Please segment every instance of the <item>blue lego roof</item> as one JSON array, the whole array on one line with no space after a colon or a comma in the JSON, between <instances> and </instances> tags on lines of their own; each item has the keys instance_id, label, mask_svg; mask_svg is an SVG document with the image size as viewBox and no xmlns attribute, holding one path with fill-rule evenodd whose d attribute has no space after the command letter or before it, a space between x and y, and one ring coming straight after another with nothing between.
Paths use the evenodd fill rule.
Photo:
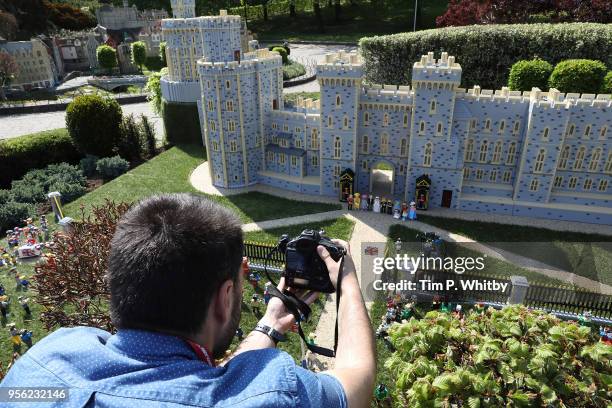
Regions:
<instances>
[{"instance_id":1,"label":"blue lego roof","mask_svg":"<svg viewBox=\"0 0 612 408\"><path fill-rule=\"evenodd\" d=\"M268 144L266 147L266 151L270 151L276 153L282 153L293 156L303 156L307 153L304 149L294 148L287 148L283 147L273 144Z\"/></svg>"},{"instance_id":2,"label":"blue lego roof","mask_svg":"<svg viewBox=\"0 0 612 408\"><path fill-rule=\"evenodd\" d=\"M474 116L466 103L462 100L456 100L453 117L455 119L470 119L474 117Z\"/></svg>"}]
</instances>

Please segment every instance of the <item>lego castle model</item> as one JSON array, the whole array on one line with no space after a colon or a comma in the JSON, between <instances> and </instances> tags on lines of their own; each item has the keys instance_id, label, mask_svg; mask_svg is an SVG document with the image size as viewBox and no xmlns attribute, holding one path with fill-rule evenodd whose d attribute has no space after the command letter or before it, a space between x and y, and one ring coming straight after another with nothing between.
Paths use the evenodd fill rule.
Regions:
<instances>
[{"instance_id":1,"label":"lego castle model","mask_svg":"<svg viewBox=\"0 0 612 408\"><path fill-rule=\"evenodd\" d=\"M504 89L496 91L460 88L462 68L444 52L437 61L430 52L414 64L411 87L363 84L363 66L358 53L329 54L317 67L317 76L321 89L321 101L299 100L295 107L283 107L282 59L277 53L258 49L255 41L245 38L240 16L228 16L223 10L220 16L195 17L195 0L171 0L175 19L162 20L162 32L167 44L168 75L162 79L162 95L167 101L197 103L213 184L218 187L237 188L259 183L313 195L337 196L342 199L355 192L368 193L372 190L373 171L379 168L392 169L387 198L419 202L420 207L446 207L464 210L606 224L612 224L612 196L609 189L612 179L612 102L610 95L560 94L557 90L520 92Z\"/></svg>"}]
</instances>

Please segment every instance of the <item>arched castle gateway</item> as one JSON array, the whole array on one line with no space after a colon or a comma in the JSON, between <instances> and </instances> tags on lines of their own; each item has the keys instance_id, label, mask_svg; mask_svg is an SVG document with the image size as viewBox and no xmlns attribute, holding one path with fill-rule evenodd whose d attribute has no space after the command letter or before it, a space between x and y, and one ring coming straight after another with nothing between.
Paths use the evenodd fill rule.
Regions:
<instances>
[{"instance_id":1,"label":"arched castle gateway","mask_svg":"<svg viewBox=\"0 0 612 408\"><path fill-rule=\"evenodd\" d=\"M340 197L341 191L340 176L349 168L354 174L354 192L369 193L377 167L390 169L393 199L416 201L418 180L430 180L427 188L429 208L443 206L465 210L607 224L612 224L612 196L609 189L612 180L612 103L610 95L561 94L555 90L522 92L460 88L461 66L444 52L437 61L430 52L414 64L411 86L368 85L363 83L363 66L359 54L342 52L328 55L317 67L317 76L321 89L321 101L299 100L296 107L284 108L282 96L282 61L277 53L254 49L256 44L243 35L246 31L239 16L228 16L223 10L220 16L196 17L193 0L172 0L175 19L163 20L162 26L167 52L169 75L162 79L162 94L167 101L198 103L213 184L220 187L235 188L260 183L302 193Z\"/></svg>"}]
</instances>

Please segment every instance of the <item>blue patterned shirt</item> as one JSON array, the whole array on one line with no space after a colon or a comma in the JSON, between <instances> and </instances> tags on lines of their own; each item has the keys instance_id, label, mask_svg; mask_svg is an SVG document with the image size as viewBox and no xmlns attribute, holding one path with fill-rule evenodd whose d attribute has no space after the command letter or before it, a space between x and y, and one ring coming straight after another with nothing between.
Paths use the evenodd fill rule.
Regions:
<instances>
[{"instance_id":1,"label":"blue patterned shirt","mask_svg":"<svg viewBox=\"0 0 612 408\"><path fill-rule=\"evenodd\" d=\"M338 380L329 375L312 373L297 366L288 354L276 349L264 349L241 353L223 367L211 367L202 362L186 342L177 337L141 330L121 330L114 335L94 327L61 328L41 340L17 361L0 385L4 387L68 387L69 400L61 402L31 404L37 407L55 406L64 408L75 407L177 407L182 406L205 407L347 407L346 395ZM25 402L15 406L26 407Z\"/></svg>"}]
</instances>

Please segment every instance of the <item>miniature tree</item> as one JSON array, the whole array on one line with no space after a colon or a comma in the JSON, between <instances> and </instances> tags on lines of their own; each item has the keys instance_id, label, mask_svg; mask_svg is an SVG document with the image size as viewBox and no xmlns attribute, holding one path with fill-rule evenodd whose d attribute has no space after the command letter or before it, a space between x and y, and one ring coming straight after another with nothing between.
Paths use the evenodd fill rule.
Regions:
<instances>
[{"instance_id":1,"label":"miniature tree","mask_svg":"<svg viewBox=\"0 0 612 408\"><path fill-rule=\"evenodd\" d=\"M9 86L11 81L15 78L19 71L17 63L14 57L7 52L0 50L0 100L7 100L4 91L4 87Z\"/></svg>"},{"instance_id":2,"label":"miniature tree","mask_svg":"<svg viewBox=\"0 0 612 408\"><path fill-rule=\"evenodd\" d=\"M15 36L17 32L18 26L17 21L14 15L8 12L0 11L0 37L4 37L7 40L12 40Z\"/></svg>"},{"instance_id":3,"label":"miniature tree","mask_svg":"<svg viewBox=\"0 0 612 408\"><path fill-rule=\"evenodd\" d=\"M162 63L162 66L165 67L167 66L166 51L166 42L160 42L159 51L159 57Z\"/></svg>"},{"instance_id":4,"label":"miniature tree","mask_svg":"<svg viewBox=\"0 0 612 408\"><path fill-rule=\"evenodd\" d=\"M612 71L609 71L604 78L602 89L602 92L607 94L611 94L612 92Z\"/></svg>"},{"instance_id":5,"label":"miniature tree","mask_svg":"<svg viewBox=\"0 0 612 408\"><path fill-rule=\"evenodd\" d=\"M161 112L162 102L161 85L160 81L162 76L164 72L163 68L161 73L152 73L148 78L145 88L148 94L147 98L151 104L153 111L159 115Z\"/></svg>"},{"instance_id":6,"label":"miniature tree","mask_svg":"<svg viewBox=\"0 0 612 408\"><path fill-rule=\"evenodd\" d=\"M511 68L508 80L508 85L510 90L529 91L534 87L544 90L548 89L548 80L553 70L552 65L546 61L536 58L532 60L522 60L515 63Z\"/></svg>"},{"instance_id":7,"label":"miniature tree","mask_svg":"<svg viewBox=\"0 0 612 408\"><path fill-rule=\"evenodd\" d=\"M116 50L111 47L107 45L100 45L97 49L96 54L98 62L101 68L106 69L110 75L113 69L117 66L117 59Z\"/></svg>"},{"instance_id":8,"label":"miniature tree","mask_svg":"<svg viewBox=\"0 0 612 408\"><path fill-rule=\"evenodd\" d=\"M102 206L92 206L90 215L86 215L85 209L81 207L81 216L79 222L74 222L72 231L57 233L54 238L54 244L46 261L41 262L35 269L33 285L37 293L36 300L42 307L41 319L47 330L59 327L66 327L83 325L100 328L111 332L113 328L108 311L110 293L104 277L106 271L111 242L118 220L130 207L125 203L117 204L108 200Z\"/></svg>"},{"instance_id":9,"label":"miniature tree","mask_svg":"<svg viewBox=\"0 0 612 408\"><path fill-rule=\"evenodd\" d=\"M146 147L146 153L149 158L155 156L156 152L156 141L155 130L153 126L146 115L141 114L141 120L140 125L141 131Z\"/></svg>"},{"instance_id":10,"label":"miniature tree","mask_svg":"<svg viewBox=\"0 0 612 408\"><path fill-rule=\"evenodd\" d=\"M142 73L142 68L146 61L147 56L146 55L146 46L144 42L140 41L131 44L132 62L136 65L138 65Z\"/></svg>"},{"instance_id":11,"label":"miniature tree","mask_svg":"<svg viewBox=\"0 0 612 408\"><path fill-rule=\"evenodd\" d=\"M598 93L601 89L607 69L604 63L596 60L580 59L572 59L560 62L555 67L549 79L549 86L565 93Z\"/></svg>"}]
</instances>

